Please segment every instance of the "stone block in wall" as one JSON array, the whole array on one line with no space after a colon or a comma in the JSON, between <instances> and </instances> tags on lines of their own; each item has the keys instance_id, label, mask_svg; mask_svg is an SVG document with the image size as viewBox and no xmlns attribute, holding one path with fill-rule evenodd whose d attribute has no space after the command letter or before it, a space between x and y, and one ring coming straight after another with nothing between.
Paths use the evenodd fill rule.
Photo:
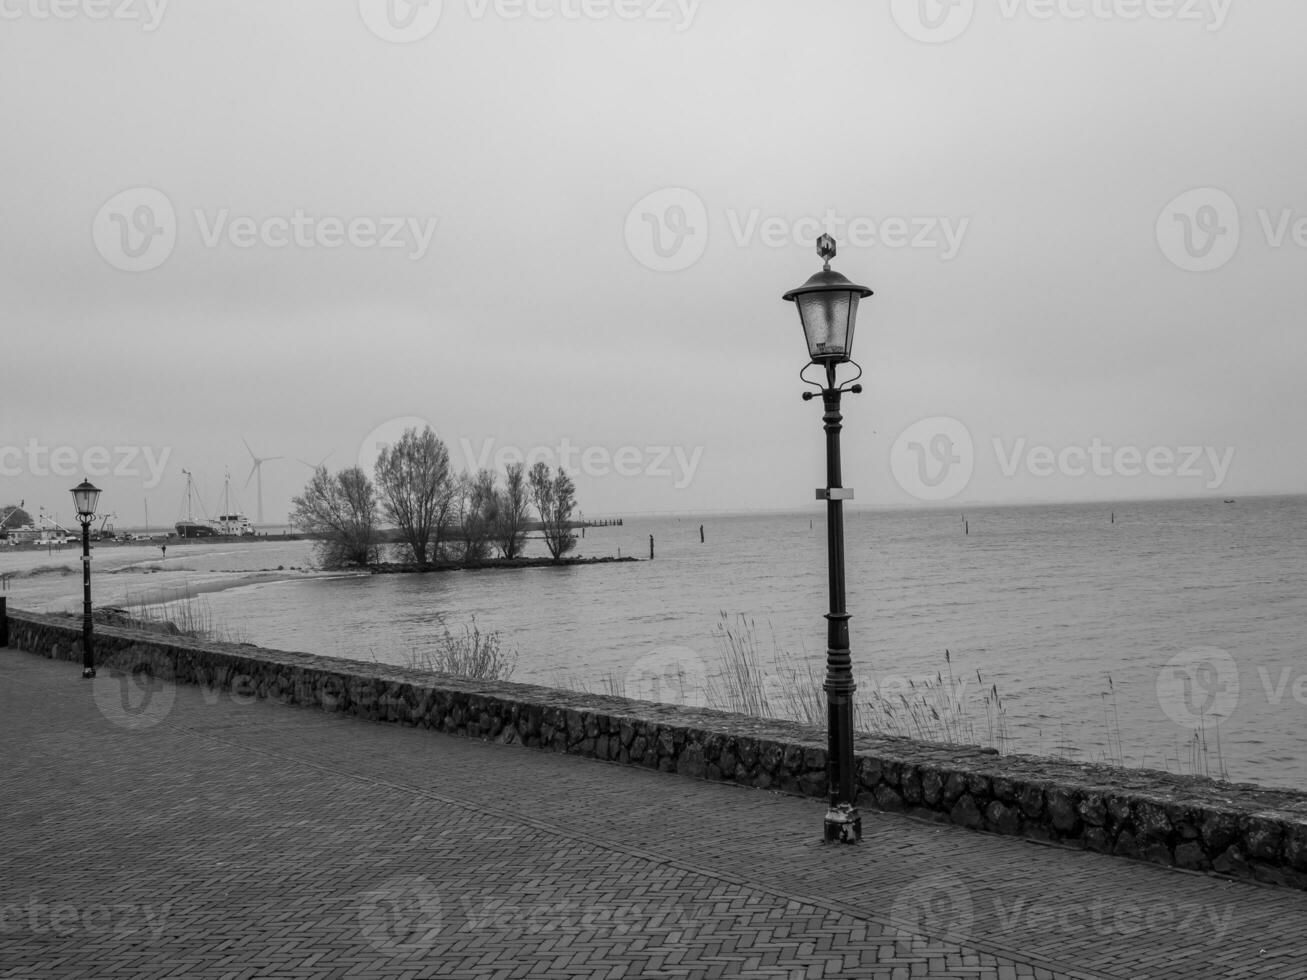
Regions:
<instances>
[{"instance_id":1,"label":"stone block in wall","mask_svg":"<svg viewBox=\"0 0 1307 980\"><path fill-rule=\"evenodd\" d=\"M1212 863L1203 850L1200 844L1191 840L1177 845L1174 854L1176 867L1186 870L1195 871L1207 871L1212 869Z\"/></svg>"},{"instance_id":2,"label":"stone block in wall","mask_svg":"<svg viewBox=\"0 0 1307 980\"><path fill-rule=\"evenodd\" d=\"M676 772L685 775L702 779L707 773L707 763L702 746L697 743L687 743L676 762Z\"/></svg>"},{"instance_id":3,"label":"stone block in wall","mask_svg":"<svg viewBox=\"0 0 1307 980\"><path fill-rule=\"evenodd\" d=\"M1173 833L1170 817L1164 802L1146 799L1136 800L1133 808L1135 835L1143 843L1155 844L1169 842Z\"/></svg>"},{"instance_id":4,"label":"stone block in wall","mask_svg":"<svg viewBox=\"0 0 1307 980\"><path fill-rule=\"evenodd\" d=\"M881 781L901 794L902 778L902 764L897 760L891 759L883 762L881 766Z\"/></svg>"},{"instance_id":5,"label":"stone block in wall","mask_svg":"<svg viewBox=\"0 0 1307 980\"><path fill-rule=\"evenodd\" d=\"M981 828L984 823L983 817L973 797L969 793L965 793L958 798L950 812L950 819L953 824L975 830Z\"/></svg>"},{"instance_id":6,"label":"stone block in wall","mask_svg":"<svg viewBox=\"0 0 1307 980\"><path fill-rule=\"evenodd\" d=\"M737 752L741 765L750 773L754 772L758 767L761 753L758 739L753 734L739 738Z\"/></svg>"},{"instance_id":7,"label":"stone block in wall","mask_svg":"<svg viewBox=\"0 0 1307 980\"><path fill-rule=\"evenodd\" d=\"M859 782L863 789L872 791L882 782L882 766L879 758L862 758L857 761Z\"/></svg>"},{"instance_id":8,"label":"stone block in wall","mask_svg":"<svg viewBox=\"0 0 1307 980\"><path fill-rule=\"evenodd\" d=\"M1021 819L1019 811L1015 805L997 800L992 800L985 809L985 828L992 832L1007 836L1018 836L1021 826Z\"/></svg>"},{"instance_id":9,"label":"stone block in wall","mask_svg":"<svg viewBox=\"0 0 1307 980\"><path fill-rule=\"evenodd\" d=\"M885 784L881 784L873 791L873 798L878 809L888 812L901 812L904 808L904 801L896 790Z\"/></svg>"},{"instance_id":10,"label":"stone block in wall","mask_svg":"<svg viewBox=\"0 0 1307 980\"><path fill-rule=\"evenodd\" d=\"M828 784L827 773L823 772L808 772L801 776L799 780L801 794L807 797L825 797L828 793Z\"/></svg>"},{"instance_id":11,"label":"stone block in wall","mask_svg":"<svg viewBox=\"0 0 1307 980\"><path fill-rule=\"evenodd\" d=\"M1107 820L1107 807L1102 795L1095 791L1091 790L1084 793L1077 802L1077 812L1080 818L1086 825L1099 828L1105 827Z\"/></svg>"},{"instance_id":12,"label":"stone block in wall","mask_svg":"<svg viewBox=\"0 0 1307 980\"><path fill-rule=\"evenodd\" d=\"M1038 821L1043 817L1045 810L1045 789L1043 785L1038 783L1022 783L1017 790L1017 800L1022 813L1030 821Z\"/></svg>"},{"instance_id":13,"label":"stone block in wall","mask_svg":"<svg viewBox=\"0 0 1307 980\"><path fill-rule=\"evenodd\" d=\"M586 725L585 720L581 712L574 709L567 709L564 714L564 727L566 731L569 745L575 745L586 737Z\"/></svg>"},{"instance_id":14,"label":"stone block in wall","mask_svg":"<svg viewBox=\"0 0 1307 980\"><path fill-rule=\"evenodd\" d=\"M1219 873L1240 877L1252 877L1252 868L1246 857L1237 845L1232 845L1213 859L1213 870Z\"/></svg>"},{"instance_id":15,"label":"stone block in wall","mask_svg":"<svg viewBox=\"0 0 1307 980\"><path fill-rule=\"evenodd\" d=\"M945 779L938 769L931 767L924 767L920 779L923 804L933 808L939 806L942 801L943 797Z\"/></svg>"},{"instance_id":16,"label":"stone block in wall","mask_svg":"<svg viewBox=\"0 0 1307 980\"><path fill-rule=\"evenodd\" d=\"M979 772L968 772L966 776L967 792L976 800L989 800L992 796L991 779L987 773Z\"/></svg>"},{"instance_id":17,"label":"stone block in wall","mask_svg":"<svg viewBox=\"0 0 1307 980\"><path fill-rule=\"evenodd\" d=\"M1253 860L1270 863L1279 863L1282 857L1281 851L1284 835L1283 825L1271 815L1255 814L1241 818L1240 823L1242 844L1241 851Z\"/></svg>"},{"instance_id":18,"label":"stone block in wall","mask_svg":"<svg viewBox=\"0 0 1307 980\"><path fill-rule=\"evenodd\" d=\"M1087 826L1082 837L1082 842L1087 850L1105 854L1112 854L1113 840L1104 829L1100 827Z\"/></svg>"},{"instance_id":19,"label":"stone block in wall","mask_svg":"<svg viewBox=\"0 0 1307 980\"><path fill-rule=\"evenodd\" d=\"M804 747L796 744L785 745L782 753L781 766L784 771L791 774L796 774L804 771Z\"/></svg>"},{"instance_id":20,"label":"stone block in wall","mask_svg":"<svg viewBox=\"0 0 1307 980\"><path fill-rule=\"evenodd\" d=\"M1046 803L1048 816L1053 828L1060 836L1075 836L1080 826L1080 821L1073 792L1069 788L1059 787L1050 787L1046 792Z\"/></svg>"},{"instance_id":21,"label":"stone block in wall","mask_svg":"<svg viewBox=\"0 0 1307 980\"><path fill-rule=\"evenodd\" d=\"M724 773L733 774L739 764L738 756L735 753L733 745L727 744L722 750L717 760L717 764Z\"/></svg>"},{"instance_id":22,"label":"stone block in wall","mask_svg":"<svg viewBox=\"0 0 1307 980\"><path fill-rule=\"evenodd\" d=\"M1297 872L1307 873L1307 814L1300 815L1295 814L1293 823L1286 833L1284 852L1287 863Z\"/></svg>"},{"instance_id":23,"label":"stone block in wall","mask_svg":"<svg viewBox=\"0 0 1307 980\"><path fill-rule=\"evenodd\" d=\"M1112 853L1117 856L1136 859L1141 857L1140 849L1133 832L1127 829L1120 832L1117 837Z\"/></svg>"},{"instance_id":24,"label":"stone block in wall","mask_svg":"<svg viewBox=\"0 0 1307 980\"><path fill-rule=\"evenodd\" d=\"M945 774L943 793L941 799L941 804L951 810L966 790L966 773L954 770Z\"/></svg>"},{"instance_id":25,"label":"stone block in wall","mask_svg":"<svg viewBox=\"0 0 1307 980\"><path fill-rule=\"evenodd\" d=\"M914 765L905 765L902 770L900 792L906 804L914 807L922 803L922 778L919 768Z\"/></svg>"},{"instance_id":26,"label":"stone block in wall","mask_svg":"<svg viewBox=\"0 0 1307 980\"><path fill-rule=\"evenodd\" d=\"M1175 862L1173 854L1170 848L1166 843L1155 841L1150 841L1142 847L1141 854L1142 858L1148 862L1164 866L1173 866Z\"/></svg>"}]
</instances>

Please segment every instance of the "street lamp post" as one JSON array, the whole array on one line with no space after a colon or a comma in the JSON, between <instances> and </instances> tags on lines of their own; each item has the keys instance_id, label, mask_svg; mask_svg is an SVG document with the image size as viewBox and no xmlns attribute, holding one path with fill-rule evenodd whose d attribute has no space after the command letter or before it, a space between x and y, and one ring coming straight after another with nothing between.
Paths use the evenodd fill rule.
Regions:
<instances>
[{"instance_id":1,"label":"street lamp post","mask_svg":"<svg viewBox=\"0 0 1307 980\"><path fill-rule=\"evenodd\" d=\"M853 499L853 490L842 486L840 432L842 428L841 399L844 392L861 393L862 386L854 383L862 371L849 381L838 382L837 366L850 362L859 301L873 294L871 289L855 284L829 267L836 254L836 242L827 234L818 239L817 252L824 261L824 269L782 298L797 305L811 360L800 373L801 378L818 389L823 400L827 458L827 486L816 491L817 499L827 501L829 603L826 677L824 686L828 703L828 772L829 805L824 822L824 842L855 844L861 840L861 818L856 806L857 787L853 748L853 696L857 688L853 677L845 596L843 501ZM808 366L815 365L824 369L825 379L821 383L803 378ZM806 391L802 397L807 402L817 395Z\"/></svg>"},{"instance_id":2,"label":"street lamp post","mask_svg":"<svg viewBox=\"0 0 1307 980\"><path fill-rule=\"evenodd\" d=\"M82 483L71 490L74 500L78 519L82 526L84 605L83 638L83 678L92 678L96 676L93 646L93 631L91 589L90 526L93 520L101 491L84 479Z\"/></svg>"}]
</instances>

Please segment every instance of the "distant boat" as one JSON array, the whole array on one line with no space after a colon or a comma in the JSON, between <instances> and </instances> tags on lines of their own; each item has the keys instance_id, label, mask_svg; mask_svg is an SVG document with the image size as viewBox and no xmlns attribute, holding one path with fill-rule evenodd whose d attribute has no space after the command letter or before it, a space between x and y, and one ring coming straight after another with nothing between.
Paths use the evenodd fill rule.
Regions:
<instances>
[{"instance_id":1,"label":"distant boat","mask_svg":"<svg viewBox=\"0 0 1307 980\"><path fill-rule=\"evenodd\" d=\"M1224 503L1229 504L1235 504L1237 500L1233 499L1226 499L1225 498Z\"/></svg>"},{"instance_id":2,"label":"distant boat","mask_svg":"<svg viewBox=\"0 0 1307 980\"><path fill-rule=\"evenodd\" d=\"M219 533L210 525L192 521L180 521L174 526L179 537L189 539L212 537L216 537Z\"/></svg>"},{"instance_id":3,"label":"distant boat","mask_svg":"<svg viewBox=\"0 0 1307 980\"><path fill-rule=\"evenodd\" d=\"M193 513L194 503L197 495L194 489L192 473L183 470L187 478L186 516L177 522L175 526L178 536L182 538L205 538L223 536L254 536L256 531L251 521L243 514L231 511L230 502L230 477L228 473L224 490L224 512L214 519L196 520Z\"/></svg>"},{"instance_id":4,"label":"distant boat","mask_svg":"<svg viewBox=\"0 0 1307 980\"><path fill-rule=\"evenodd\" d=\"M230 473L228 472L225 479L223 500L224 512L211 522L217 534L221 536L254 536L256 532L251 522L245 515L232 512L230 497Z\"/></svg>"},{"instance_id":5,"label":"distant boat","mask_svg":"<svg viewBox=\"0 0 1307 980\"><path fill-rule=\"evenodd\" d=\"M185 516L176 523L175 529L179 538L190 539L216 537L219 533L213 526L211 522L194 520L193 509L195 494L192 475L189 471L183 470L187 478L187 493L185 505Z\"/></svg>"}]
</instances>

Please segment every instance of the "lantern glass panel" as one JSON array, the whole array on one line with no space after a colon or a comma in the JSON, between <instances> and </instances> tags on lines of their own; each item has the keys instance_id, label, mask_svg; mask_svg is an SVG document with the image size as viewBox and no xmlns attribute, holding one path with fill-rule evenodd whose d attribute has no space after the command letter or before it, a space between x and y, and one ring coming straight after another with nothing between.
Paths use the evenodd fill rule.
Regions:
<instances>
[{"instance_id":1,"label":"lantern glass panel","mask_svg":"<svg viewBox=\"0 0 1307 980\"><path fill-rule=\"evenodd\" d=\"M822 290L802 294L796 297L811 359L815 361L850 358L851 354L854 328L859 298L858 293L848 290Z\"/></svg>"}]
</instances>

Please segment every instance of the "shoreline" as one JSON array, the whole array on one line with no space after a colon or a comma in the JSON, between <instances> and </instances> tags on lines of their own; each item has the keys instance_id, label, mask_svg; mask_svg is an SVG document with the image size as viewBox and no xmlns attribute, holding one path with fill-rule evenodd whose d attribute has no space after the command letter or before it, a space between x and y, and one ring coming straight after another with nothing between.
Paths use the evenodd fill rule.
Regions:
<instances>
[{"instance_id":1,"label":"shoreline","mask_svg":"<svg viewBox=\"0 0 1307 980\"><path fill-rule=\"evenodd\" d=\"M493 558L472 562L436 562L424 564L412 563L375 563L366 567L371 575L401 574L421 574L438 572L494 570L557 567L638 562L644 560L629 556L617 557L606 556L553 559L549 558L517 558L511 559Z\"/></svg>"}]
</instances>

